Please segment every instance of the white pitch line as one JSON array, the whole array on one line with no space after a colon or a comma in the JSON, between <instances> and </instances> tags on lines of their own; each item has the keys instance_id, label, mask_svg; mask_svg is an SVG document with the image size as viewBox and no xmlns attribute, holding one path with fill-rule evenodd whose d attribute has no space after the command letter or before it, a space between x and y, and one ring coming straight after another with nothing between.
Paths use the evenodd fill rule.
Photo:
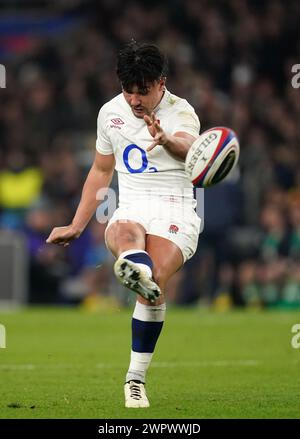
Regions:
<instances>
[{"instance_id":1,"label":"white pitch line","mask_svg":"<svg viewBox=\"0 0 300 439\"><path fill-rule=\"evenodd\" d=\"M174 368L189 367L193 368L218 367L237 367L241 366L246 367L253 367L258 366L261 362L257 360L250 359L248 360L227 360L205 361L187 361L153 362L150 367L159 368ZM74 369L74 365L68 364L0 364L0 370L11 370L15 371L22 370L28 370L28 371L42 368L49 369L57 369L70 368ZM124 368L129 365L126 363L97 363L95 367L103 369L106 368Z\"/></svg>"},{"instance_id":2,"label":"white pitch line","mask_svg":"<svg viewBox=\"0 0 300 439\"><path fill-rule=\"evenodd\" d=\"M228 361L224 360L217 361L199 361L183 362L179 361L167 362L152 362L150 367L159 368L194 367L234 367L239 366L252 367L257 366L261 363L256 360L232 360ZM126 367L127 364L98 363L96 366L98 368L108 368L112 367L115 368L122 367Z\"/></svg>"},{"instance_id":3,"label":"white pitch line","mask_svg":"<svg viewBox=\"0 0 300 439\"><path fill-rule=\"evenodd\" d=\"M34 370L36 367L36 365L30 364L0 364L0 369L3 370Z\"/></svg>"},{"instance_id":4,"label":"white pitch line","mask_svg":"<svg viewBox=\"0 0 300 439\"><path fill-rule=\"evenodd\" d=\"M154 362L153 361L152 366L157 367L212 367L221 367L242 366L256 366L260 363L256 360L228 360L230 361L223 360L219 360L217 361L205 361L183 362Z\"/></svg>"}]
</instances>

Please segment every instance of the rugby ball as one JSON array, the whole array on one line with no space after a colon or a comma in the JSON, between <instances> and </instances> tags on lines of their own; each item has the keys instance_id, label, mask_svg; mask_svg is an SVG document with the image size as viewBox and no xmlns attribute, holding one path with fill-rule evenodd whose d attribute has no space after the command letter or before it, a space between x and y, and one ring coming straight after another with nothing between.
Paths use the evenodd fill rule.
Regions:
<instances>
[{"instance_id":1,"label":"rugby ball","mask_svg":"<svg viewBox=\"0 0 300 439\"><path fill-rule=\"evenodd\" d=\"M237 164L239 156L239 143L236 135L233 130L225 127L214 127L202 133L196 141L192 145L188 152L185 162L185 170L190 180L194 186L204 188L214 185L223 180Z\"/></svg>"}]
</instances>

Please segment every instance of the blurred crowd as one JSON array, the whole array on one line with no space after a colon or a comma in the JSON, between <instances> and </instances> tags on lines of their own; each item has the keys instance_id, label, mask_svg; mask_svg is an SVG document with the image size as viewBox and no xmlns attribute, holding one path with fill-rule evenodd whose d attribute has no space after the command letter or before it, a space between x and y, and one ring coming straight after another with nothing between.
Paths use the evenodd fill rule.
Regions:
<instances>
[{"instance_id":1,"label":"blurred crowd","mask_svg":"<svg viewBox=\"0 0 300 439\"><path fill-rule=\"evenodd\" d=\"M75 24L64 31L38 35L18 35L18 51L8 37L0 37L0 48L5 49L6 89L0 89L0 228L22 232L27 237L29 259L30 302L78 303L95 297L125 303L131 300L113 281L112 257L105 248L104 237L105 226L93 220L83 235L68 248L45 244L45 240L53 226L64 225L70 222L80 198L82 185L94 156L97 112L104 103L120 92L115 72L115 56L120 47L131 39L154 41L167 53L169 60L168 90L191 102L199 116L202 130L218 125L229 126L238 133L241 149L239 167L225 182L205 191L205 224L196 255L171 281L168 288L169 301L178 304L211 303L223 306L239 305L256 306L300 306L300 90L292 86L292 65L300 63L300 37L299 30L300 4L297 0L225 0L171 0L164 2L110 0L53 2L52 7L38 13L29 7L26 13L37 19L42 14L53 15L58 21L75 16ZM0 18L12 11L0 11ZM24 14L21 8L15 14Z\"/></svg>"}]
</instances>

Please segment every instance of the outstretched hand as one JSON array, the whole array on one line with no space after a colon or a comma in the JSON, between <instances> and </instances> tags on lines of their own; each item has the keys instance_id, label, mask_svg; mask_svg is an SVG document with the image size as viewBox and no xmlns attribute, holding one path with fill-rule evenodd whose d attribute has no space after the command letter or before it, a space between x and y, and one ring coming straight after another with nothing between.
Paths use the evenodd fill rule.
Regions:
<instances>
[{"instance_id":1,"label":"outstretched hand","mask_svg":"<svg viewBox=\"0 0 300 439\"><path fill-rule=\"evenodd\" d=\"M77 230L74 230L73 224L68 226L58 227L54 228L50 234L46 241L46 243L51 243L60 245L67 246L71 243L70 242L79 237L81 233Z\"/></svg>"},{"instance_id":2,"label":"outstretched hand","mask_svg":"<svg viewBox=\"0 0 300 439\"><path fill-rule=\"evenodd\" d=\"M150 146L147 149L148 152L152 150L155 146L160 145L164 145L167 143L168 139L167 135L161 127L159 122L156 118L156 117L153 111L150 116L146 115L144 117L144 121L146 122L149 133L150 133L154 140Z\"/></svg>"}]
</instances>

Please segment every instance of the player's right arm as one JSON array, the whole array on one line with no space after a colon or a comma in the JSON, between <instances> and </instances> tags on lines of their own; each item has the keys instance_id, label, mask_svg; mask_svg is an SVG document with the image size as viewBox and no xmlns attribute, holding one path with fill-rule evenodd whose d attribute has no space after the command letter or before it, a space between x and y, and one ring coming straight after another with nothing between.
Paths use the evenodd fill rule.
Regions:
<instances>
[{"instance_id":1,"label":"player's right arm","mask_svg":"<svg viewBox=\"0 0 300 439\"><path fill-rule=\"evenodd\" d=\"M99 203L96 196L99 189L104 188L108 188L111 182L115 165L115 161L114 154L104 155L96 151L95 158L83 187L81 199L74 217L71 224L61 227L55 227L50 234L46 241L48 243L60 244L66 246L73 240L79 237L85 228L98 207Z\"/></svg>"}]
</instances>

